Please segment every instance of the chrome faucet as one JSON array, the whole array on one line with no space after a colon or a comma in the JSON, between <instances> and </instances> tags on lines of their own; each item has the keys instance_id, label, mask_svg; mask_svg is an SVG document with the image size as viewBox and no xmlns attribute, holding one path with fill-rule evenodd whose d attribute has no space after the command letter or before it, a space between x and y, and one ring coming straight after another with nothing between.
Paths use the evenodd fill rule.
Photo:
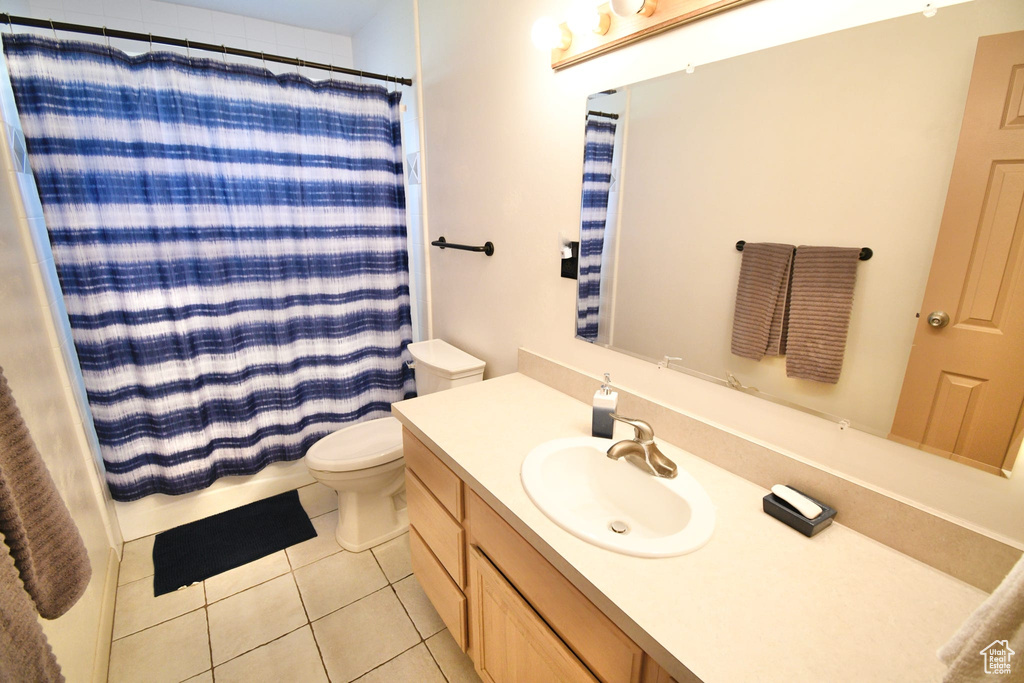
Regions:
<instances>
[{"instance_id":1,"label":"chrome faucet","mask_svg":"<svg viewBox=\"0 0 1024 683\"><path fill-rule=\"evenodd\" d=\"M654 432L650 424L642 420L624 417L614 413L610 416L616 420L632 426L635 431L635 439L616 442L607 450L607 457L614 459L624 458L631 464L648 473L658 477L673 478L677 475L677 465L661 452L654 441Z\"/></svg>"}]
</instances>

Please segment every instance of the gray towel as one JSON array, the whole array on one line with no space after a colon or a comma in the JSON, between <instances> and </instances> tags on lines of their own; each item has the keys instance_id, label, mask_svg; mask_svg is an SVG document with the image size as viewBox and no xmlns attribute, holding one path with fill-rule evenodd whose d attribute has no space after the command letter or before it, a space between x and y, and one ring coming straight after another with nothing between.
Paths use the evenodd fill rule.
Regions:
<instances>
[{"instance_id":1,"label":"gray towel","mask_svg":"<svg viewBox=\"0 0 1024 683\"><path fill-rule=\"evenodd\" d=\"M938 657L949 667L943 683L963 683L987 681L1024 681L1024 558L1021 558L999 586L966 621L952 638L938 653ZM997 657L1008 650L1014 652L1009 657L1009 673L995 675L984 672L987 664L994 669L998 666L997 661L988 661L988 657Z\"/></svg>"},{"instance_id":2,"label":"gray towel","mask_svg":"<svg viewBox=\"0 0 1024 683\"><path fill-rule=\"evenodd\" d=\"M0 681L30 681L44 683L64 681L63 675L38 620L35 607L24 587L7 547L3 542L5 538L0 533Z\"/></svg>"},{"instance_id":3,"label":"gray towel","mask_svg":"<svg viewBox=\"0 0 1024 683\"><path fill-rule=\"evenodd\" d=\"M787 376L834 384L838 381L841 372L852 305L860 248L819 247L799 246L794 259L789 307L787 349Z\"/></svg>"},{"instance_id":4,"label":"gray towel","mask_svg":"<svg viewBox=\"0 0 1024 683\"><path fill-rule=\"evenodd\" d=\"M0 368L0 528L22 580L40 615L50 620L59 617L72 607L86 589L91 575L91 570L86 549L77 529L31 437Z\"/></svg>"},{"instance_id":5,"label":"gray towel","mask_svg":"<svg viewBox=\"0 0 1024 683\"><path fill-rule=\"evenodd\" d=\"M764 243L748 243L744 245L736 299L731 349L732 354L760 361L764 356L783 355L786 351L786 315L789 281L794 246L786 244Z\"/></svg>"}]
</instances>

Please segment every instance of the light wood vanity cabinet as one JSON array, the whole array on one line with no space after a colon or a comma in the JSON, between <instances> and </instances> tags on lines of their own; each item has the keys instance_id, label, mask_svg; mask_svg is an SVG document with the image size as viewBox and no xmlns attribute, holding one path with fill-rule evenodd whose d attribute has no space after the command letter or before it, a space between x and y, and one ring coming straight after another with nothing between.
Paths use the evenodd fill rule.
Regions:
<instances>
[{"instance_id":1,"label":"light wood vanity cabinet","mask_svg":"<svg viewBox=\"0 0 1024 683\"><path fill-rule=\"evenodd\" d=\"M419 582L460 647L470 655L482 680L497 683L544 681L603 681L607 683L667 683L672 680L660 666L610 620L407 429L404 436L412 566Z\"/></svg>"}]
</instances>

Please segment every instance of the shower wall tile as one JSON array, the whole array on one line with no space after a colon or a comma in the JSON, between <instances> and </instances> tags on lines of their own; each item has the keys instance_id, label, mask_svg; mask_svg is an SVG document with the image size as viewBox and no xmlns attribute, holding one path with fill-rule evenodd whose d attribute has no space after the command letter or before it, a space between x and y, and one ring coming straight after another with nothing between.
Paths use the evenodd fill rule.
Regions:
<instances>
[{"instance_id":1,"label":"shower wall tile","mask_svg":"<svg viewBox=\"0 0 1024 683\"><path fill-rule=\"evenodd\" d=\"M142 20L149 24L158 24L170 26L176 25L178 21L177 14L177 7L169 3L152 0L142 0L141 7Z\"/></svg>"},{"instance_id":2,"label":"shower wall tile","mask_svg":"<svg viewBox=\"0 0 1024 683\"><path fill-rule=\"evenodd\" d=\"M229 36L241 37L245 37L245 22L242 16L225 12L216 11L211 12L213 30L217 33Z\"/></svg>"},{"instance_id":3,"label":"shower wall tile","mask_svg":"<svg viewBox=\"0 0 1024 683\"><path fill-rule=\"evenodd\" d=\"M315 31L239 15L154 0L28 0L24 14L39 17L174 37L244 48L267 53L298 57L305 60L334 64L340 67L353 67L351 37ZM149 49L144 43L112 39L109 44L130 53L137 53ZM64 33L59 37L105 42L104 38ZM267 64L268 68L278 73L295 68L289 65ZM261 65L261 59L231 58L231 62ZM187 49L171 46L158 46L158 50L186 54ZM18 27L17 31L51 35L50 30ZM302 70L302 74L315 78L323 78L323 72ZM211 55L193 50L193 56Z\"/></svg>"},{"instance_id":4,"label":"shower wall tile","mask_svg":"<svg viewBox=\"0 0 1024 683\"><path fill-rule=\"evenodd\" d=\"M419 117L407 115L403 117L402 133L403 137L403 144L406 154L421 151L421 146L419 132Z\"/></svg>"},{"instance_id":5,"label":"shower wall tile","mask_svg":"<svg viewBox=\"0 0 1024 683\"><path fill-rule=\"evenodd\" d=\"M128 19L140 21L143 19L140 0L102 0L102 10L104 15L109 17L123 19Z\"/></svg>"}]
</instances>

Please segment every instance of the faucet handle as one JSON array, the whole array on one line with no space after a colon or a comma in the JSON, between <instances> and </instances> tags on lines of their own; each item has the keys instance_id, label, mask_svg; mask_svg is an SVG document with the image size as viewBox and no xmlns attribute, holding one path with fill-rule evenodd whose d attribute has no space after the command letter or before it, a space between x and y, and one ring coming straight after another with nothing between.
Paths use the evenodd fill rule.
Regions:
<instances>
[{"instance_id":1,"label":"faucet handle","mask_svg":"<svg viewBox=\"0 0 1024 683\"><path fill-rule=\"evenodd\" d=\"M634 427L636 440L642 442L648 442L653 440L654 436L654 431L650 424L640 419L625 417L613 412L610 416L615 420L628 424Z\"/></svg>"}]
</instances>

